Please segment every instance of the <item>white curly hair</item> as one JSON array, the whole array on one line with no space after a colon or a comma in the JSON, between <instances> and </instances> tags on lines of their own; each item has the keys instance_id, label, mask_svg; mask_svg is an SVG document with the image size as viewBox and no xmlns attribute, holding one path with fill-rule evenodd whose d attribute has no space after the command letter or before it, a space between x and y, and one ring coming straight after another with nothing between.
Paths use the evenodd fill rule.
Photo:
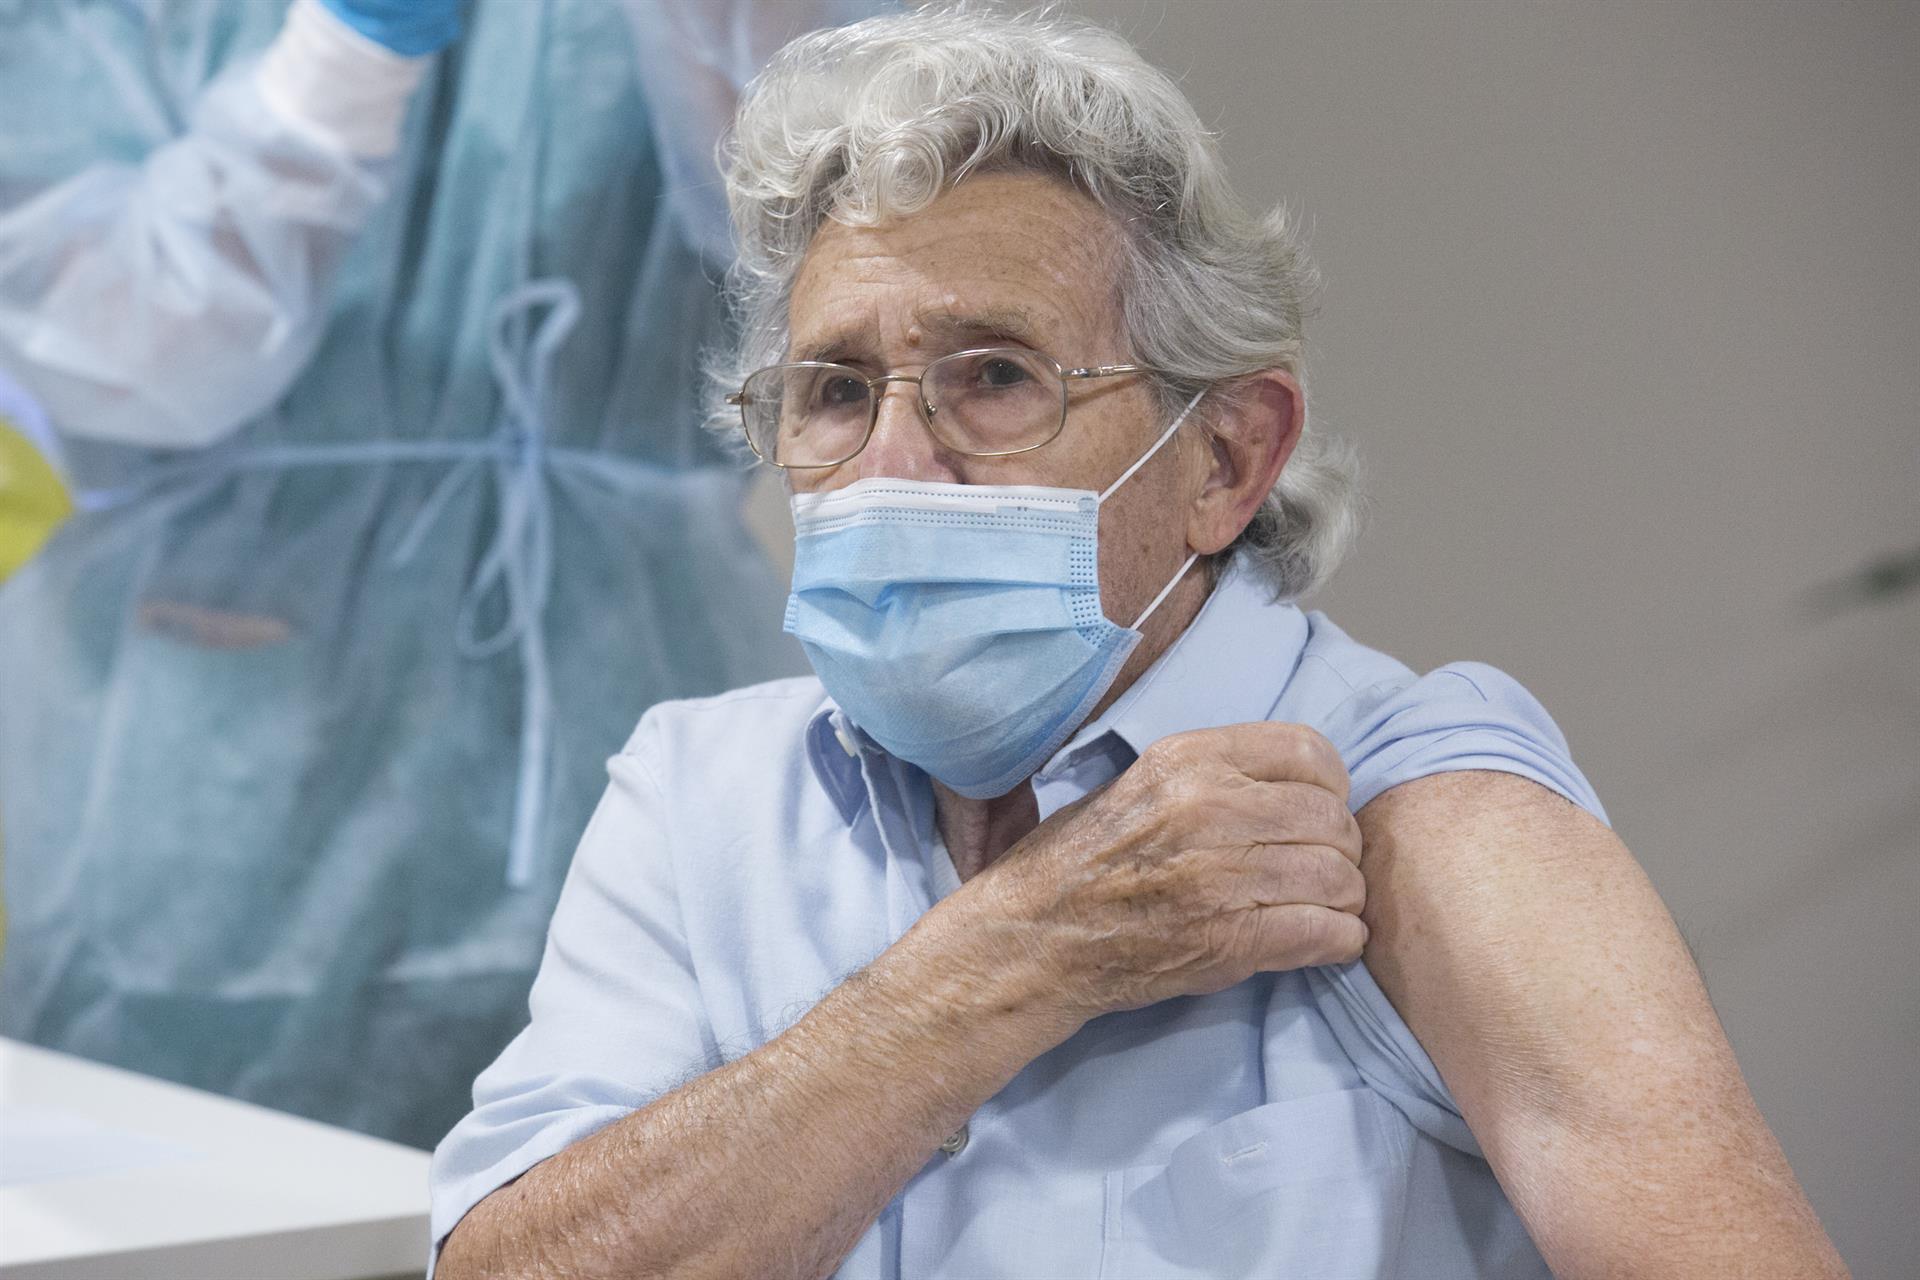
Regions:
<instances>
[{"instance_id":1,"label":"white curly hair","mask_svg":"<svg viewBox=\"0 0 1920 1280\"><path fill-rule=\"evenodd\" d=\"M972 173L1015 170L1055 175L1089 196L1125 230L1118 292L1134 360L1152 368L1165 411L1172 415L1202 386L1231 397L1245 375L1278 367L1304 382L1303 320L1318 280L1282 208L1256 217L1229 188L1215 141L1176 84L1113 32L1057 11L1010 12L961 0L815 32L787 44L748 86L732 127L719 146L739 253L726 282L737 325L732 342L709 359L708 425L738 438L739 418L722 400L753 370L786 359L788 297L809 243L827 218L860 226L917 212ZM1314 431L1310 419L1279 479L1244 531L1215 561L1243 553L1283 600L1307 595L1327 582L1359 530L1363 509L1357 456L1349 445Z\"/></svg>"}]
</instances>

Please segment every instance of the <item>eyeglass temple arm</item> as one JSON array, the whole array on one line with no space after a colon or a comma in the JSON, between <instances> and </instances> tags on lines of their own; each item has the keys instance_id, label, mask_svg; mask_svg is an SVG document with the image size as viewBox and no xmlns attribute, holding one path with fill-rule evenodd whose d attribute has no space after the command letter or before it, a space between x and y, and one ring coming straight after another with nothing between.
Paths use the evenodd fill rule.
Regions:
<instances>
[{"instance_id":1,"label":"eyeglass temple arm","mask_svg":"<svg viewBox=\"0 0 1920 1280\"><path fill-rule=\"evenodd\" d=\"M1145 366L1134 364L1115 364L1062 370L1062 376L1070 378L1087 378L1109 376L1130 373L1148 372Z\"/></svg>"}]
</instances>

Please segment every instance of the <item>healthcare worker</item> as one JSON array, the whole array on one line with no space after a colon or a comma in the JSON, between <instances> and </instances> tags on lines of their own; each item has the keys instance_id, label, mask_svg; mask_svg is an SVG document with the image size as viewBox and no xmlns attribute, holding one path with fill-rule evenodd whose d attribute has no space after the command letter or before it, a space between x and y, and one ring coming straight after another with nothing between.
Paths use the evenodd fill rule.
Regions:
<instances>
[{"instance_id":1,"label":"healthcare worker","mask_svg":"<svg viewBox=\"0 0 1920 1280\"><path fill-rule=\"evenodd\" d=\"M0 1L0 363L32 393L62 436L81 511L0 592L0 817L10 929L0 979L1 1033L427 1147L467 1109L471 1079L517 1030L570 851L604 783L602 767L646 705L799 669L775 636L782 590L736 518L743 481L697 429L695 357L720 320L712 286L729 244L710 148L758 58L794 33L875 8L863 0L478 0L140 0Z\"/></svg>"}]
</instances>

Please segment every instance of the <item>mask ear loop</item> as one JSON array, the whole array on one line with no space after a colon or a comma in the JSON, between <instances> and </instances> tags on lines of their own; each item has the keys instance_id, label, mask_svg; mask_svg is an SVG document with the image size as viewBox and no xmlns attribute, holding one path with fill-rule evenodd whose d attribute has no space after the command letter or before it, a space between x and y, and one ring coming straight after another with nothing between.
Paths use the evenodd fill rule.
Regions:
<instances>
[{"instance_id":1,"label":"mask ear loop","mask_svg":"<svg viewBox=\"0 0 1920 1280\"><path fill-rule=\"evenodd\" d=\"M1136 632L1150 615L1155 611L1182 579L1198 558L1199 553L1195 552L1189 555L1179 570L1167 583L1128 629Z\"/></svg>"},{"instance_id":2,"label":"mask ear loop","mask_svg":"<svg viewBox=\"0 0 1920 1280\"><path fill-rule=\"evenodd\" d=\"M1204 387L1192 397L1185 407L1149 449L1120 475L1109 487L1100 494L1098 500L1102 503L1155 455L1181 426L1207 391ZM1182 579L1198 558L1198 552L1190 554L1180 568L1135 620L1128 630L1136 631L1161 604Z\"/></svg>"},{"instance_id":3,"label":"mask ear loop","mask_svg":"<svg viewBox=\"0 0 1920 1280\"><path fill-rule=\"evenodd\" d=\"M1185 407L1150 448L1122 473L1114 482L1098 495L1098 501L1103 503L1155 455L1180 427L1206 392L1204 388L1192 397Z\"/></svg>"}]
</instances>

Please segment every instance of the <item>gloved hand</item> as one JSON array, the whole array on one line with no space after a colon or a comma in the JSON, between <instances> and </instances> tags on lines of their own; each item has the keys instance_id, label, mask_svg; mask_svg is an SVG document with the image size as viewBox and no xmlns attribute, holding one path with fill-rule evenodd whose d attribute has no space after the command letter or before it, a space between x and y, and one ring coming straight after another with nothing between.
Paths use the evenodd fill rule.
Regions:
<instances>
[{"instance_id":1,"label":"gloved hand","mask_svg":"<svg viewBox=\"0 0 1920 1280\"><path fill-rule=\"evenodd\" d=\"M5 416L0 416L0 581L29 560L46 538L72 511L71 503L59 475L25 435L14 427Z\"/></svg>"},{"instance_id":2,"label":"gloved hand","mask_svg":"<svg viewBox=\"0 0 1920 1280\"><path fill-rule=\"evenodd\" d=\"M377 43L403 56L420 56L436 52L453 42L460 35L462 0L320 0L323 5L349 27Z\"/></svg>"}]
</instances>

